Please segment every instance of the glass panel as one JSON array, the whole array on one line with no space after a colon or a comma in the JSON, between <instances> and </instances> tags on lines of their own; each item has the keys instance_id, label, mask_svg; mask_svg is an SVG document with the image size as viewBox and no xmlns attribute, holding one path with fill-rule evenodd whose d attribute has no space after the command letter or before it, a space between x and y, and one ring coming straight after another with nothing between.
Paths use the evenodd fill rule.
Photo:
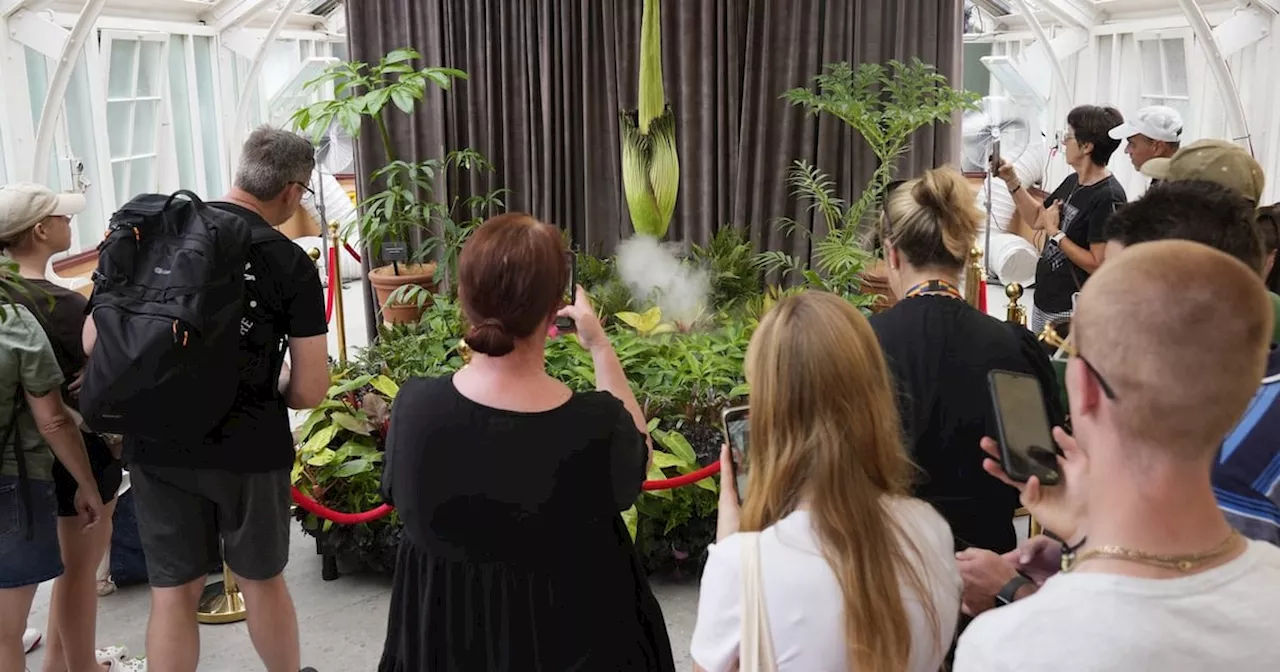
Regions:
<instances>
[{"instance_id":1,"label":"glass panel","mask_svg":"<svg viewBox=\"0 0 1280 672\"><path fill-rule=\"evenodd\" d=\"M131 129L130 111L134 103L130 102L107 102L107 133L109 142L110 156L113 159L121 158L129 156L131 151L128 145L128 135Z\"/></svg>"},{"instance_id":2,"label":"glass panel","mask_svg":"<svg viewBox=\"0 0 1280 672\"><path fill-rule=\"evenodd\" d=\"M345 41L331 43L332 56L344 61L349 59L348 49L346 41Z\"/></svg>"},{"instance_id":3,"label":"glass panel","mask_svg":"<svg viewBox=\"0 0 1280 672\"><path fill-rule=\"evenodd\" d=\"M110 40L111 49L109 69L108 95L109 99L124 98L130 98L134 96L133 83L137 42L130 40Z\"/></svg>"},{"instance_id":4,"label":"glass panel","mask_svg":"<svg viewBox=\"0 0 1280 672\"><path fill-rule=\"evenodd\" d=\"M152 100L141 100L134 103L134 117L131 156L138 156L155 153L157 136L157 115L159 102Z\"/></svg>"},{"instance_id":5,"label":"glass panel","mask_svg":"<svg viewBox=\"0 0 1280 672\"><path fill-rule=\"evenodd\" d=\"M141 42L141 53L138 64L137 97L160 96L160 84L163 65L160 62L163 46L161 42L147 40Z\"/></svg>"},{"instance_id":6,"label":"glass panel","mask_svg":"<svg viewBox=\"0 0 1280 672\"><path fill-rule=\"evenodd\" d=\"M28 47L24 48L27 73L29 100L32 118L33 131L38 130L42 109L48 88L48 72L47 59L43 54Z\"/></svg>"},{"instance_id":7,"label":"glass panel","mask_svg":"<svg viewBox=\"0 0 1280 672\"><path fill-rule=\"evenodd\" d=\"M195 85L200 104L200 134L203 146L206 182L206 195L220 195L224 192L221 162L220 129L215 102L216 98L212 51L212 38L203 36L194 37Z\"/></svg>"},{"instance_id":8,"label":"glass panel","mask_svg":"<svg viewBox=\"0 0 1280 672\"><path fill-rule=\"evenodd\" d=\"M1188 62L1186 50L1186 41L1182 39L1168 39L1163 41L1166 61L1166 70L1168 77L1168 94L1178 96L1189 96L1188 75Z\"/></svg>"},{"instance_id":9,"label":"glass panel","mask_svg":"<svg viewBox=\"0 0 1280 672\"><path fill-rule=\"evenodd\" d=\"M1095 51L1097 62L1097 90L1102 98L1109 97L1112 93L1111 84L1112 56L1114 36L1110 35L1104 35L1099 37Z\"/></svg>"},{"instance_id":10,"label":"glass panel","mask_svg":"<svg viewBox=\"0 0 1280 672\"><path fill-rule=\"evenodd\" d=\"M260 73L258 90L261 95L269 98L277 93L282 86L286 84L301 62L298 57L299 49L296 40L275 40L268 49ZM242 71L247 73L248 67Z\"/></svg>"},{"instance_id":11,"label":"glass panel","mask_svg":"<svg viewBox=\"0 0 1280 672\"><path fill-rule=\"evenodd\" d=\"M198 184L195 151L195 141L190 103L192 94L187 79L186 37L174 35L170 43L169 73L168 77L169 87L168 95L171 102L175 157L178 169L179 187L201 192L204 185Z\"/></svg>"},{"instance_id":12,"label":"glass panel","mask_svg":"<svg viewBox=\"0 0 1280 672\"><path fill-rule=\"evenodd\" d=\"M1165 94L1161 63L1160 46L1157 40L1140 40L1138 44L1142 70L1142 84L1141 88L1143 95L1161 95Z\"/></svg>"},{"instance_id":13,"label":"glass panel","mask_svg":"<svg viewBox=\"0 0 1280 672\"><path fill-rule=\"evenodd\" d=\"M112 162L113 181L117 202L122 204L128 201L130 197L126 183L129 161L125 160Z\"/></svg>"},{"instance_id":14,"label":"glass panel","mask_svg":"<svg viewBox=\"0 0 1280 672\"><path fill-rule=\"evenodd\" d=\"M92 100L89 83L88 66L82 49L69 83L63 110L66 120L70 149L73 157L83 165L82 179L87 183L86 195L86 209L72 221L79 233L79 247L69 251L73 254L95 247L100 241L109 217L104 204L104 191L107 187L100 180L96 141L92 119Z\"/></svg>"},{"instance_id":15,"label":"glass panel","mask_svg":"<svg viewBox=\"0 0 1280 672\"><path fill-rule=\"evenodd\" d=\"M130 175L130 198L140 194L156 191L157 187L154 175L155 158L150 156L145 158L135 159L131 162Z\"/></svg>"}]
</instances>

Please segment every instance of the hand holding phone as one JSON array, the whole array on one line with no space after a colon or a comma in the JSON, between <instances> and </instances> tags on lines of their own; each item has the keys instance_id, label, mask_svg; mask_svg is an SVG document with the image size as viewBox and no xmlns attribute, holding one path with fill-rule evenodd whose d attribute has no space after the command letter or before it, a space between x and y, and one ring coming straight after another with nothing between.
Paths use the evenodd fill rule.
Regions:
<instances>
[{"instance_id":1,"label":"hand holding phone","mask_svg":"<svg viewBox=\"0 0 1280 672\"><path fill-rule=\"evenodd\" d=\"M999 437L1001 467L1010 479L1024 484L1034 474L1043 485L1057 485L1062 478L1056 461L1060 451L1054 442L1040 382L1034 376L1007 371L994 370L989 372L988 379Z\"/></svg>"},{"instance_id":2,"label":"hand holding phone","mask_svg":"<svg viewBox=\"0 0 1280 672\"><path fill-rule=\"evenodd\" d=\"M564 298L565 305L573 305L576 301L577 273L577 266L576 255L571 251L566 253L566 260L569 266L570 270L568 283L565 289ZM576 331L576 323L573 318L566 315L557 315L554 323L557 330L562 333Z\"/></svg>"},{"instance_id":3,"label":"hand holding phone","mask_svg":"<svg viewBox=\"0 0 1280 672\"><path fill-rule=\"evenodd\" d=\"M749 407L744 405L731 408L724 410L722 414L722 422L725 439L731 453L734 478L734 486L740 504L744 500L747 484L746 453L749 443Z\"/></svg>"}]
</instances>

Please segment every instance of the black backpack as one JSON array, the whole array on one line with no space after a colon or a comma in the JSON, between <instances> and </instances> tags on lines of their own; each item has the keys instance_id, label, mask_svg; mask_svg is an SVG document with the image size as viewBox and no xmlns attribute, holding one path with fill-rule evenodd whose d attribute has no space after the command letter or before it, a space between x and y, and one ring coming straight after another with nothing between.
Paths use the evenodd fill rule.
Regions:
<instances>
[{"instance_id":1,"label":"black backpack","mask_svg":"<svg viewBox=\"0 0 1280 672\"><path fill-rule=\"evenodd\" d=\"M113 215L106 238L99 246L99 261L89 306L98 337L85 369L78 405L87 425L98 431L168 442L199 441L221 422L236 401L244 357L240 348L242 323L252 324L246 317L245 276L251 245L281 236L269 227L254 227L237 214L204 204L196 195L184 189L171 195L145 194L134 198Z\"/></svg>"}]
</instances>

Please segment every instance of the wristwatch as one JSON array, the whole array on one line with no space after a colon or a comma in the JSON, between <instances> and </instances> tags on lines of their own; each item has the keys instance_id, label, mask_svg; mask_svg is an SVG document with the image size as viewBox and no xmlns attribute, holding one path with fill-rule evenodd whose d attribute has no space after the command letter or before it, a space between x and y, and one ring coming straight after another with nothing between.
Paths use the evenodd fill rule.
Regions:
<instances>
[{"instance_id":1,"label":"wristwatch","mask_svg":"<svg viewBox=\"0 0 1280 672\"><path fill-rule=\"evenodd\" d=\"M1050 239L1055 245L1060 245L1060 243L1066 236L1065 232L1059 231L1051 236Z\"/></svg>"},{"instance_id":2,"label":"wristwatch","mask_svg":"<svg viewBox=\"0 0 1280 672\"><path fill-rule=\"evenodd\" d=\"M1004 585L994 599L994 607L1000 607L1011 603L1015 600L1016 592L1024 586L1033 584L1033 581L1021 573L1018 573Z\"/></svg>"}]
</instances>

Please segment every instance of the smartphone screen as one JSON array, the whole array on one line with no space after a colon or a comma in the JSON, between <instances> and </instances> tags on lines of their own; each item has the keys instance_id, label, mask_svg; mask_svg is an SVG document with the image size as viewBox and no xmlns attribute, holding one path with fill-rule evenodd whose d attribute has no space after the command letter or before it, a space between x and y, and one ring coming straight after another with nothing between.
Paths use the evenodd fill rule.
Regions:
<instances>
[{"instance_id":1,"label":"smartphone screen","mask_svg":"<svg viewBox=\"0 0 1280 672\"><path fill-rule=\"evenodd\" d=\"M746 405L727 409L723 412L722 417L724 434L731 453L735 475L735 484L740 503L746 494L747 480L746 457L749 443L749 410Z\"/></svg>"},{"instance_id":2,"label":"smartphone screen","mask_svg":"<svg viewBox=\"0 0 1280 672\"><path fill-rule=\"evenodd\" d=\"M576 255L572 251L566 252L566 260L569 266L570 271L567 285L565 289L564 298L566 304L572 304L576 301L577 269ZM557 317L555 321L556 329L561 332L570 332L576 330L576 326L572 319L567 317Z\"/></svg>"},{"instance_id":3,"label":"smartphone screen","mask_svg":"<svg viewBox=\"0 0 1280 672\"><path fill-rule=\"evenodd\" d=\"M1023 483L1035 474L1044 485L1056 485L1061 479L1056 458L1058 450L1054 442L1040 383L1033 375L996 370L989 373L988 380L998 428L1002 467L1011 479Z\"/></svg>"}]
</instances>

